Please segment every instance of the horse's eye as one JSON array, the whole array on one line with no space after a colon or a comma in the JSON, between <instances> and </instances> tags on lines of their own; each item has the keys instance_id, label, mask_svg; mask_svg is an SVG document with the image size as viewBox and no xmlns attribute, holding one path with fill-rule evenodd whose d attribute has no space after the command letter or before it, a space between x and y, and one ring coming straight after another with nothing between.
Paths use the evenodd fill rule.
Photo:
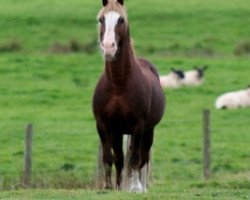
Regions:
<instances>
[{"instance_id":1,"label":"horse's eye","mask_svg":"<svg viewBox=\"0 0 250 200\"><path fill-rule=\"evenodd\" d=\"M123 17L119 17L118 22L118 24L123 24L124 22L124 18Z\"/></svg>"},{"instance_id":2,"label":"horse's eye","mask_svg":"<svg viewBox=\"0 0 250 200\"><path fill-rule=\"evenodd\" d=\"M99 22L102 24L103 24L105 19L103 15L102 17L99 18Z\"/></svg>"}]
</instances>

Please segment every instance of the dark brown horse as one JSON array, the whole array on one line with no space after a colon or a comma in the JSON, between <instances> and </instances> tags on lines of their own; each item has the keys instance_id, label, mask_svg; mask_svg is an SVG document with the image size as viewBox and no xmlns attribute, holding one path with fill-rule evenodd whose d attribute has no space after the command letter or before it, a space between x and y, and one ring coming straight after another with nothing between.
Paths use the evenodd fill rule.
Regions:
<instances>
[{"instance_id":1,"label":"dark brown horse","mask_svg":"<svg viewBox=\"0 0 250 200\"><path fill-rule=\"evenodd\" d=\"M121 174L124 164L124 157L122 148L123 134L129 134L131 137L131 151L130 166L132 170L132 182L130 190L136 192L141 192L146 191L145 187L141 185L139 174L139 170L149 161L149 152L153 142L154 129L161 119L163 115L165 106L165 97L159 81L158 73L152 64L144 59L136 58L131 43L127 15L123 5L123 0L103 0L103 7L98 15L99 25L100 48L105 60L105 66L104 73L102 74L96 87L93 99L93 110L99 135L103 149L103 162L105 170L105 189L112 189L111 176L111 168L114 161L116 169L116 187L120 190L122 178Z\"/></svg>"}]
</instances>

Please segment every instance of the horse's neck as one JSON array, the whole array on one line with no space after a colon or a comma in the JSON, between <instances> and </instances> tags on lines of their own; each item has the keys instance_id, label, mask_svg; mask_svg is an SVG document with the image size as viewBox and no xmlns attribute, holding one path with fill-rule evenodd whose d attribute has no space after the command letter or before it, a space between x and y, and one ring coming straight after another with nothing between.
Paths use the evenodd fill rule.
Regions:
<instances>
[{"instance_id":1,"label":"horse's neck","mask_svg":"<svg viewBox=\"0 0 250 200\"><path fill-rule=\"evenodd\" d=\"M132 48L130 44L130 40L128 39L127 41L123 43L118 52L115 59L111 61L105 61L105 73L108 80L112 85L113 87L117 88L121 88L125 86L127 78L128 78L135 67L137 67L135 59Z\"/></svg>"}]
</instances>

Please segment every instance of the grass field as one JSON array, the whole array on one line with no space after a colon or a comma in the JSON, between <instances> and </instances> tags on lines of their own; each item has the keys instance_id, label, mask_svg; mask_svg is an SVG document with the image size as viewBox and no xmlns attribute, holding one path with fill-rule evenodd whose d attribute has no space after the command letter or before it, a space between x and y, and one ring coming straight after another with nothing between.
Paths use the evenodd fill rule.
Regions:
<instances>
[{"instance_id":1,"label":"grass field","mask_svg":"<svg viewBox=\"0 0 250 200\"><path fill-rule=\"evenodd\" d=\"M0 162L0 199L135 199L250 199L250 109L223 111L214 110L214 102L217 96L224 92L243 88L250 83L249 75L250 71L250 2L231 0L226 1L212 0L206 1L194 0L184 1L178 0L126 1L129 17L131 34L134 40L137 55L150 59L157 67L160 74L166 74L172 66L188 70L196 65L209 65L205 83L199 87L165 91L167 99L167 108L163 119L156 129L153 151L154 182L150 186L148 194L139 195L114 192L105 192L93 190L93 178L95 174L98 140L91 108L91 100L96 82L103 69L103 62L97 47L96 15L101 6L101 1L81 0L64 1L58 0L51 1L47 0L40 1L22 0L1 1L0 12ZM212 150L212 179L204 183L202 173L202 111L205 107L211 110ZM16 190L22 188L21 181L23 163L24 135L25 125L30 122L34 125L32 190Z\"/></svg>"}]
</instances>

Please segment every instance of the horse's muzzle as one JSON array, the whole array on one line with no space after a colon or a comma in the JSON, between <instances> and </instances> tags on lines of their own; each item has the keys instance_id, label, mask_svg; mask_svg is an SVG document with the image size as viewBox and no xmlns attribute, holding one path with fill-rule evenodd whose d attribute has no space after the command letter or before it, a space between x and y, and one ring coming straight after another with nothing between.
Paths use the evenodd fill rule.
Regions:
<instances>
[{"instance_id":1,"label":"horse's muzzle","mask_svg":"<svg viewBox=\"0 0 250 200\"><path fill-rule=\"evenodd\" d=\"M101 45L101 49L106 60L113 60L118 49L116 43L114 42L102 42Z\"/></svg>"}]
</instances>

